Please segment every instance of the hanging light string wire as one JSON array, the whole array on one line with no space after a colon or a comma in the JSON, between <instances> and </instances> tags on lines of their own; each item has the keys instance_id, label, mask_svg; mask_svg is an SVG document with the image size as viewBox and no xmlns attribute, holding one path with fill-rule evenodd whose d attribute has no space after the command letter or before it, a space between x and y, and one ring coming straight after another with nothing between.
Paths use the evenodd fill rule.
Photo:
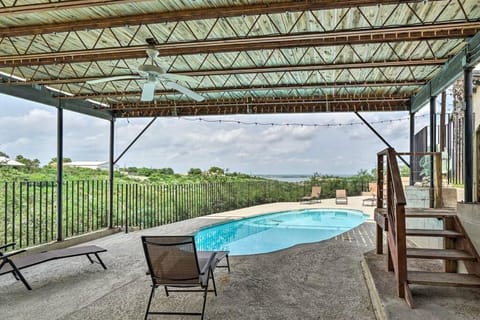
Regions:
<instances>
[{"instance_id":1,"label":"hanging light string wire","mask_svg":"<svg viewBox=\"0 0 480 320\"><path fill-rule=\"evenodd\" d=\"M365 125L363 122L335 123L320 124L316 123L285 123L263 122L252 122L236 120L228 119L208 119L199 117L197 118L192 118L180 117L179 119L190 121L195 121L209 123L224 123L245 125L268 126L279 126L314 127L340 127L344 126ZM382 120L370 122L372 124L379 124L390 123L409 120L411 118L409 117L402 118ZM429 116L429 114L425 114L423 115L417 116L414 118L423 118Z\"/></svg>"}]
</instances>

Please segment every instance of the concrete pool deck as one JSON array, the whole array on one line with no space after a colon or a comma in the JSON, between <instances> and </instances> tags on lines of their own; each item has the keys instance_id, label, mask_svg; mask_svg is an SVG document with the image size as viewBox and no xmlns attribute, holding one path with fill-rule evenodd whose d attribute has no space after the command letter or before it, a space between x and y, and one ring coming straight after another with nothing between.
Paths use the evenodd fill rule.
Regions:
<instances>
[{"instance_id":1,"label":"concrete pool deck","mask_svg":"<svg viewBox=\"0 0 480 320\"><path fill-rule=\"evenodd\" d=\"M207 298L206 319L375 319L375 313L363 270L361 265L365 254L375 247L375 224L370 218L366 223L332 239L315 243L299 245L291 248L267 254L230 257L232 273L220 268L215 271L218 294L217 298L212 294ZM146 265L139 236L150 234L185 234L194 232L202 226L261 213L307 208L348 208L362 210L372 218L374 207L362 207L363 197L349 197L349 205L335 205L334 199L326 199L319 203L306 204L294 203L280 203L257 206L193 219L163 226L129 233L119 233L88 242L105 248L109 251L101 255L109 270L103 270L99 265L91 265L85 257L72 258L64 261L54 261L24 270L24 275L33 287L33 291L27 291L21 283L10 276L0 276L0 310L3 319L143 319L151 283L149 277L145 275ZM153 309L198 311L201 307L201 293L174 294L168 298L159 289L154 299ZM414 319L412 312L401 299L392 297L389 304L394 306L395 319ZM151 316L150 319L197 319L198 317L167 317ZM425 319L444 319L437 315ZM474 319L466 316L457 319ZM383 282L389 291L388 282Z\"/></svg>"}]
</instances>

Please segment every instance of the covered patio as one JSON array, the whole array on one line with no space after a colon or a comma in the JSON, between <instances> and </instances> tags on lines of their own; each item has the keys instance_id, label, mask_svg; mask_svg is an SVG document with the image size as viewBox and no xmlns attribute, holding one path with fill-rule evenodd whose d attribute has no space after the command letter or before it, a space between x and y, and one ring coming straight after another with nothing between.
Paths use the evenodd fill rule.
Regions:
<instances>
[{"instance_id":1,"label":"covered patio","mask_svg":"<svg viewBox=\"0 0 480 320\"><path fill-rule=\"evenodd\" d=\"M63 110L69 110L104 119L110 123L108 219L105 226L114 230L113 207L114 165L128 149L114 152L115 118L153 118L146 128L158 117L190 117L243 114L293 114L353 112L389 147L388 142L361 116L361 112L409 112L411 153L415 128L415 113L425 106L430 106L430 151L436 152L435 129L436 98L459 77L464 77L465 169L464 202L472 202L473 186L472 69L480 60L480 6L476 0L438 1L276 1L181 1L67 0L63 1L2 1L0 16L0 92L57 107L57 186L63 186ZM256 257L232 257L232 274L218 273L220 295L208 302L207 313L211 319L316 319L369 319L382 314L375 305L377 297L389 318L457 318L474 319L478 314L478 290L460 289L461 303L453 299L447 301L437 294L431 299L427 290L415 298L422 302L422 308L412 311L395 295L394 281L374 298L366 283L375 282L375 273L369 276L361 266L365 252L373 250L375 225L372 221L337 238ZM298 205L287 203L198 218L139 232L117 234L93 241L109 250L104 260L110 269L106 271L83 268L81 260L75 268L64 270L61 264L40 267L29 273L35 290L29 293L11 279L0 278L2 314L9 317L57 319L138 318L143 314L145 298L149 289L139 238L140 234L160 234L191 233L200 226L232 217ZM65 242L62 188L58 188L56 203L57 241ZM390 190L388 206L398 200ZM320 206L336 206L325 200ZM447 296L450 288L440 292Z\"/></svg>"}]
</instances>

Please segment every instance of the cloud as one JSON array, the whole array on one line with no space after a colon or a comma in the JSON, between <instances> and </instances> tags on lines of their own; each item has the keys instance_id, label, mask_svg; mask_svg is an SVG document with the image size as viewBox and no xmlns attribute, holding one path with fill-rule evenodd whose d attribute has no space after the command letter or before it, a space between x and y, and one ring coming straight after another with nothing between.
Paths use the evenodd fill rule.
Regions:
<instances>
[{"instance_id":1,"label":"cloud","mask_svg":"<svg viewBox=\"0 0 480 320\"><path fill-rule=\"evenodd\" d=\"M307 173L320 172L325 174L354 173L361 169L372 169L376 164L376 152L386 147L365 125L323 127L323 125L346 124L361 121L350 113L325 113L323 114L239 115L224 117L208 117L209 122L199 121L194 118L158 118L119 161L119 166L171 167L177 172L186 172L194 166L205 170L213 166L227 167L231 171L250 173ZM20 154L30 158L39 158L43 165L56 155L56 109L0 95L0 102L13 106L0 114L0 150L14 156ZM75 160L104 160L108 159L109 122L71 112L64 111L64 155ZM115 153L116 157L132 142L152 119L118 119L115 123ZM408 150L408 121L373 125L399 150ZM374 113L362 114L369 122L405 117L405 113ZM292 123L315 124L320 126L263 126L258 123ZM243 122L251 124L237 124Z\"/></svg>"},{"instance_id":2,"label":"cloud","mask_svg":"<svg viewBox=\"0 0 480 320\"><path fill-rule=\"evenodd\" d=\"M24 137L20 137L20 138L0 144L0 150L7 150L12 147L21 146L26 146L30 144L32 142L31 139L26 138Z\"/></svg>"},{"instance_id":3,"label":"cloud","mask_svg":"<svg viewBox=\"0 0 480 320\"><path fill-rule=\"evenodd\" d=\"M34 134L49 134L55 127L56 116L52 113L45 110L36 109L32 109L25 114L13 116L0 117L0 132L4 138L15 137L22 135L30 136ZM53 122L53 126L49 125ZM55 134L54 130L53 134Z\"/></svg>"}]
</instances>

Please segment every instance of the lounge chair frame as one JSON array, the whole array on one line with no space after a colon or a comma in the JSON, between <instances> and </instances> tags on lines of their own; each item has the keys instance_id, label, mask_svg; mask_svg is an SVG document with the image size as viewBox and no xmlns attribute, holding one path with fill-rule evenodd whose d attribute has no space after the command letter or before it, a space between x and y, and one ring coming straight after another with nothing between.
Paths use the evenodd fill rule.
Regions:
<instances>
[{"instance_id":1,"label":"lounge chair frame","mask_svg":"<svg viewBox=\"0 0 480 320\"><path fill-rule=\"evenodd\" d=\"M142 236L142 242L149 271L152 281L152 287L144 319L146 320L149 315L189 315L193 316L200 315L202 320L204 318L207 296L208 292L213 292L217 296L216 286L213 272L216 267L225 267L230 273L230 266L228 256L229 251L198 251L197 253L193 236ZM158 311L150 311L152 301L156 289L163 285L167 298L171 292L203 292L203 302L201 312L180 312ZM183 262L195 263L191 268L182 275L180 263L183 257ZM164 248L164 252L160 256L152 257L152 255L159 254L159 252L153 253L154 247ZM176 270L171 269L172 258L179 257L175 264ZM227 264L218 266L219 261L226 257ZM213 290L209 290L209 283L210 279L212 280ZM162 262L166 265L164 270L161 266ZM197 289L190 289L190 288L200 287Z\"/></svg>"},{"instance_id":2,"label":"lounge chair frame","mask_svg":"<svg viewBox=\"0 0 480 320\"><path fill-rule=\"evenodd\" d=\"M0 251L0 275L12 273L15 278L23 283L28 290L32 290L31 286L26 280L20 270L40 264L48 261L85 255L91 263L99 263L105 270L107 268L97 253L108 251L107 250L94 245L75 247L46 251L38 253L26 254L22 256L14 257L19 254L27 251L24 249L8 253L4 253ZM14 247L17 243L13 242L0 246L0 250L10 247ZM96 260L92 259L92 255L96 256Z\"/></svg>"},{"instance_id":3,"label":"lounge chair frame","mask_svg":"<svg viewBox=\"0 0 480 320\"><path fill-rule=\"evenodd\" d=\"M336 192L336 198L335 200L336 204L348 204L348 200L347 193L345 189L337 189Z\"/></svg>"},{"instance_id":4,"label":"lounge chair frame","mask_svg":"<svg viewBox=\"0 0 480 320\"><path fill-rule=\"evenodd\" d=\"M307 202L311 203L312 201L317 200L320 202L321 202L320 198L321 190L321 186L312 186L311 195L302 197L301 202Z\"/></svg>"},{"instance_id":5,"label":"lounge chair frame","mask_svg":"<svg viewBox=\"0 0 480 320\"><path fill-rule=\"evenodd\" d=\"M368 198L363 199L362 204L362 206L375 206L376 204L377 199L376 195L377 191L377 184L375 183L369 183L369 187L370 197Z\"/></svg>"}]
</instances>

